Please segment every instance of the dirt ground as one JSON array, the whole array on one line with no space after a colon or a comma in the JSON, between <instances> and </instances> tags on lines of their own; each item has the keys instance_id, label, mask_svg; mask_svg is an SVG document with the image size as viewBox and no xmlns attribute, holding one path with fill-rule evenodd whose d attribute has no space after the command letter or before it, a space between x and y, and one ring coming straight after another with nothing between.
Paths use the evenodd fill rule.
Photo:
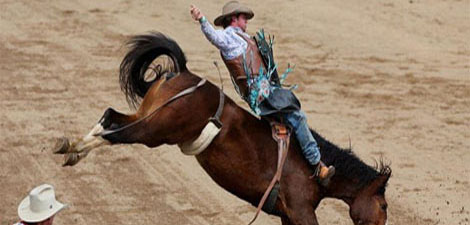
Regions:
<instances>
[{"instance_id":1,"label":"dirt ground","mask_svg":"<svg viewBox=\"0 0 470 225\"><path fill-rule=\"evenodd\" d=\"M218 74L212 62L216 61L223 66L218 51L204 38L197 23L191 20L188 9L191 3L199 6L211 22L220 13L223 2L213 0L177 1L84 0L58 1L0 0L0 200L0 224L12 224L17 218L17 206L30 189L42 183L49 183L55 186L58 199L71 206L56 217L56 224L161 224L206 225L246 224L254 214L255 208L218 187L205 173L193 157L185 156L174 146L162 146L153 150L141 145L105 147L93 152L75 167L61 168L62 157L50 153L53 138L63 136L78 138L87 133L109 106L124 112L131 112L119 88L118 79L119 63L126 51L123 44L129 36L157 30L175 39L186 53L190 70L218 84ZM256 16L248 23L248 32L252 34L262 26L267 33L275 35L275 57L282 71L288 63L297 65L287 82L301 85L297 92L312 127L332 142L343 147L352 146L355 153L371 166L380 156L392 163L393 174L386 192L389 208L389 224L435 224L452 225L470 224L470 37L470 0L352 0L348 1L334 0L260 0L243 2L254 10ZM324 200L317 211L320 224L352 224L345 204L337 200ZM226 93L239 103L244 105L231 86L227 70L221 67ZM280 219L262 214L256 224L280 224Z\"/></svg>"}]
</instances>

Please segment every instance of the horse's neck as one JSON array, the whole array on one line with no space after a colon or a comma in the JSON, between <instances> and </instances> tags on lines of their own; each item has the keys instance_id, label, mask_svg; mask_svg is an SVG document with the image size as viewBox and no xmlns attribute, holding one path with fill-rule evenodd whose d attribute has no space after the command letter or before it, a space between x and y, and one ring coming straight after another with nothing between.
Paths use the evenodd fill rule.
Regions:
<instances>
[{"instance_id":1,"label":"horse's neck","mask_svg":"<svg viewBox=\"0 0 470 225\"><path fill-rule=\"evenodd\" d=\"M321 151L322 159L325 164L335 166L336 172L331 181L327 189L323 192L325 197L330 197L340 199L346 201L356 197L370 179L375 176L376 172L375 170L363 162L348 149L342 149L327 140L314 131L312 133L318 144Z\"/></svg>"},{"instance_id":2,"label":"horse's neck","mask_svg":"<svg viewBox=\"0 0 470 225\"><path fill-rule=\"evenodd\" d=\"M335 175L332 179L325 193L325 197L329 197L339 199L344 201L349 204L351 200L355 198L358 194L360 192L361 188L358 181L339 175Z\"/></svg>"}]
</instances>

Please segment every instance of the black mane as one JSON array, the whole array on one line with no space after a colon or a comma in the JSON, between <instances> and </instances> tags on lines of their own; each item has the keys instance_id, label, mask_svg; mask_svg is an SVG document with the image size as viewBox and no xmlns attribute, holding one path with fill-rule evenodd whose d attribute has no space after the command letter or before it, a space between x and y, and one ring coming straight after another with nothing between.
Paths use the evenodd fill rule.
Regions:
<instances>
[{"instance_id":1,"label":"black mane","mask_svg":"<svg viewBox=\"0 0 470 225\"><path fill-rule=\"evenodd\" d=\"M359 183L359 188L363 187L367 185L379 176L384 175L391 175L391 169L389 165L385 164L382 160L373 167L366 164L353 153L351 149L342 149L327 140L311 129L311 132L318 144L320 149L322 160L325 164L334 166L336 170L336 174L345 177L352 179L357 179ZM385 191L385 187L383 187L383 192Z\"/></svg>"}]
</instances>

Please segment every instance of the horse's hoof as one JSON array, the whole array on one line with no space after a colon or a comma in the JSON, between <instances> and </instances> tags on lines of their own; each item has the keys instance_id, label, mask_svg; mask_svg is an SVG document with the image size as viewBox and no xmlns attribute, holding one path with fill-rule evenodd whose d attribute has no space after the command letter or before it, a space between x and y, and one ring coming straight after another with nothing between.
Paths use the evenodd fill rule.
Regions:
<instances>
[{"instance_id":1,"label":"horse's hoof","mask_svg":"<svg viewBox=\"0 0 470 225\"><path fill-rule=\"evenodd\" d=\"M56 139L56 143L52 150L53 153L56 154L63 154L67 153L70 147L70 143L68 139L69 138L63 137Z\"/></svg>"},{"instance_id":2,"label":"horse's hoof","mask_svg":"<svg viewBox=\"0 0 470 225\"><path fill-rule=\"evenodd\" d=\"M77 164L80 160L81 159L79 154L77 153L69 153L64 156L64 162L62 166L64 167L67 166L73 166Z\"/></svg>"}]
</instances>

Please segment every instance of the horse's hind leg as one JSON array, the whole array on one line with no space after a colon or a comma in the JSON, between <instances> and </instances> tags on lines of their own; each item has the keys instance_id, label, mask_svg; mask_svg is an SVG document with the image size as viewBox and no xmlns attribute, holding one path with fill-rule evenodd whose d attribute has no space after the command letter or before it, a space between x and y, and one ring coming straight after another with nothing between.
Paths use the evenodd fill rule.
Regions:
<instances>
[{"instance_id":1,"label":"horse's hind leg","mask_svg":"<svg viewBox=\"0 0 470 225\"><path fill-rule=\"evenodd\" d=\"M70 142L68 138L64 137L59 138L56 145L53 149L53 153L58 154L65 154L63 166L72 166L79 162L82 158L86 157L91 150L100 146L104 145L108 145L111 143L100 136L96 136L103 130L101 125L97 124L88 134L78 141L74 142Z\"/></svg>"},{"instance_id":2,"label":"horse's hind leg","mask_svg":"<svg viewBox=\"0 0 470 225\"><path fill-rule=\"evenodd\" d=\"M108 108L105 112L101 119L99 120L98 124L101 124L102 128L108 130L113 130L124 126L136 120L136 116L134 115L126 115L118 112L111 108Z\"/></svg>"},{"instance_id":3,"label":"horse's hind leg","mask_svg":"<svg viewBox=\"0 0 470 225\"><path fill-rule=\"evenodd\" d=\"M53 153L60 154L65 154L65 158L63 166L72 166L78 163L82 158L86 157L91 150L100 146L105 145L109 145L113 142L102 137L101 133L106 130L119 128L120 127L133 122L135 119L134 115L130 116L119 113L114 110L110 108L105 111L104 115L88 134L78 141L74 142L71 142L65 137L58 139L57 143L53 150Z\"/></svg>"}]
</instances>

